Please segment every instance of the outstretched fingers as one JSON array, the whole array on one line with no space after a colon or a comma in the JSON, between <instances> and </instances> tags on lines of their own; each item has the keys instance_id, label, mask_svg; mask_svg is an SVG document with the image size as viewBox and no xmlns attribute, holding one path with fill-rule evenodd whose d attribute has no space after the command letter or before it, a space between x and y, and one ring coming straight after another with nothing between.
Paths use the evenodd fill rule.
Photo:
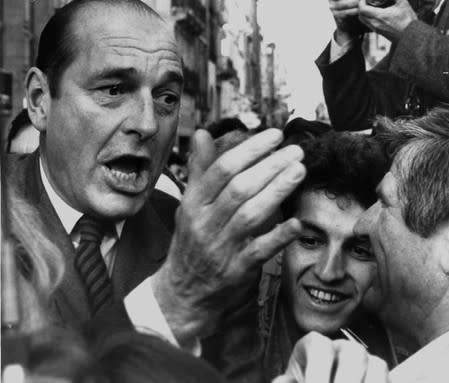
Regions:
<instances>
[{"instance_id":1,"label":"outstretched fingers","mask_svg":"<svg viewBox=\"0 0 449 383\"><path fill-rule=\"evenodd\" d=\"M305 176L305 168L303 164L297 161L294 161L282 171L257 194L249 199L238 208L226 225L232 233L243 236L253 235L263 222L275 212L288 195L292 193Z\"/></svg>"},{"instance_id":2,"label":"outstretched fingers","mask_svg":"<svg viewBox=\"0 0 449 383\"><path fill-rule=\"evenodd\" d=\"M300 223L296 218L292 218L282 223L277 225L269 232L253 239L249 241L247 247L243 253L246 258L245 262L250 265L255 265L260 264L268 260L278 253L296 238L298 237L301 227Z\"/></svg>"},{"instance_id":3,"label":"outstretched fingers","mask_svg":"<svg viewBox=\"0 0 449 383\"><path fill-rule=\"evenodd\" d=\"M303 157L303 150L298 146L292 145L281 149L273 153L267 157L234 177L215 200L213 207L217 214L217 218L224 224L233 216L242 205L247 204L240 212L244 215L263 215L262 219L268 215L267 205L263 199L268 199L269 204L273 205L270 209L271 211L278 206L281 200L289 193L296 184L298 179L301 180L305 171L303 166L300 162ZM257 205L263 203L263 210ZM285 174L286 170L290 175Z\"/></svg>"},{"instance_id":4,"label":"outstretched fingers","mask_svg":"<svg viewBox=\"0 0 449 383\"><path fill-rule=\"evenodd\" d=\"M211 164L201 178L200 182L195 188L197 200L204 204L211 204L224 188L231 180L234 177L274 150L281 143L283 136L282 132L277 129L267 129L243 142L236 147L224 153Z\"/></svg>"}]
</instances>

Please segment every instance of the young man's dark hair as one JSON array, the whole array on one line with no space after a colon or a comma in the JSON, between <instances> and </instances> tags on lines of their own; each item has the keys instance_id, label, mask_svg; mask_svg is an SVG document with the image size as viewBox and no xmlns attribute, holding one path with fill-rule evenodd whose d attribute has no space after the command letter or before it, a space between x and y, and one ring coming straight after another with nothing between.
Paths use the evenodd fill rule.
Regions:
<instances>
[{"instance_id":1,"label":"young man's dark hair","mask_svg":"<svg viewBox=\"0 0 449 383\"><path fill-rule=\"evenodd\" d=\"M60 79L62 75L68 67L75 59L78 52L77 37L73 28L73 24L79 11L86 5L90 5L95 2L116 5L124 5L128 7L160 17L154 10L141 1L131 0L74 0L56 11L44 28L40 36L36 66L47 75L51 97L57 97Z\"/></svg>"},{"instance_id":2,"label":"young man's dark hair","mask_svg":"<svg viewBox=\"0 0 449 383\"><path fill-rule=\"evenodd\" d=\"M296 143L301 145L305 153L304 163L307 170L306 177L296 190L289 197L283 205L283 211L288 217L294 213L292 205L297 198L298 194L307 190L322 190L333 196L345 196L353 198L366 209L377 200L375 189L390 165L383 148L376 138L352 133L331 131L317 138L306 140L302 138L287 136L285 140L288 144L293 144L295 139L301 141Z\"/></svg>"},{"instance_id":3,"label":"young man's dark hair","mask_svg":"<svg viewBox=\"0 0 449 383\"><path fill-rule=\"evenodd\" d=\"M244 123L240 119L236 118L225 118L211 124L207 129L214 139L221 137L228 133L236 131L244 132L244 133L248 132L248 129Z\"/></svg>"}]
</instances>

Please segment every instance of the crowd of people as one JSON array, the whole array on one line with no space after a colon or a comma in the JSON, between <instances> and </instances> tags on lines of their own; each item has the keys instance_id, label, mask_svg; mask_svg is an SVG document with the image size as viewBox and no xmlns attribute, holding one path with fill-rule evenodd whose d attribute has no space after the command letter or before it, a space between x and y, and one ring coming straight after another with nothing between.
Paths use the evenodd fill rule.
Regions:
<instances>
[{"instance_id":1,"label":"crowd of people","mask_svg":"<svg viewBox=\"0 0 449 383\"><path fill-rule=\"evenodd\" d=\"M2 377L4 382L107 383L123 382L444 383L449 349L449 131L449 90L447 58L449 6L445 0L395 0L380 7L367 0L328 0L338 28L318 62L332 125L295 118L282 130L269 128L250 131L239 119L224 119L195 132L188 160L172 150L178 121L183 82L182 58L171 29L161 16L141 0L73 0L56 12L41 31L36 65L28 71L25 82L27 106L14 120L2 158ZM387 57L370 71L365 71L361 38L371 29L393 41ZM369 129L371 134L354 132Z\"/></svg>"}]
</instances>

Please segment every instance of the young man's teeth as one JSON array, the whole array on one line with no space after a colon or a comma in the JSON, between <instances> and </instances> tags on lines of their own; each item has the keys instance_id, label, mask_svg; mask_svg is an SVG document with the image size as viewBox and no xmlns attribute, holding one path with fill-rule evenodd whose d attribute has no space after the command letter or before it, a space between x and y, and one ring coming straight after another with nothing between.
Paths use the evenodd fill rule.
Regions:
<instances>
[{"instance_id":1,"label":"young man's teeth","mask_svg":"<svg viewBox=\"0 0 449 383\"><path fill-rule=\"evenodd\" d=\"M307 290L309 291L309 293L314 299L319 301L321 303L333 303L338 302L342 300L342 296L334 294L320 290L312 288L311 288Z\"/></svg>"},{"instance_id":2,"label":"young man's teeth","mask_svg":"<svg viewBox=\"0 0 449 383\"><path fill-rule=\"evenodd\" d=\"M125 181L130 182L136 181L137 177L137 173L133 172L131 173L127 173L119 171L115 169L111 169L111 171L113 175L121 180Z\"/></svg>"}]
</instances>

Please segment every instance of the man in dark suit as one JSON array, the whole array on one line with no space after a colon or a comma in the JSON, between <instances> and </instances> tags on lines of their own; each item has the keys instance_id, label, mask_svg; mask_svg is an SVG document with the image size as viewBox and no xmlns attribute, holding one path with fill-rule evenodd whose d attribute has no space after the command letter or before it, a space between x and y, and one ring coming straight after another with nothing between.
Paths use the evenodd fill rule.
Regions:
<instances>
[{"instance_id":1,"label":"man in dark suit","mask_svg":"<svg viewBox=\"0 0 449 383\"><path fill-rule=\"evenodd\" d=\"M63 282L56 291L53 312L58 319L76 327L113 307L126 316L136 328L149 327L189 350L198 350L198 340L216 330L225 314L245 303L257 279L259 266L293 239L299 230L298 220L290 219L262 235L258 229L303 178L302 151L297 146L275 150L282 140L282 133L275 129L265 131L220 156L216 155L213 140L207 132L199 130L193 137L193 151L190 163L190 180L175 219L176 201L152 190L168 157L175 137L183 79L181 59L172 32L159 15L139 0L74 0L56 12L45 27L40 40L36 66L30 69L26 78L28 110L33 124L40 132L40 148L35 154L9 157L2 172L7 195L13 195L37 207L46 225L47 235L54 240L65 256L66 272Z\"/></svg>"},{"instance_id":2,"label":"man in dark suit","mask_svg":"<svg viewBox=\"0 0 449 383\"><path fill-rule=\"evenodd\" d=\"M369 5L369 0L329 0L329 5L337 26L336 30L330 43L316 61L323 79L323 90L332 125L337 130L364 130L372 127L372 121L377 114L392 117L408 115L419 116L440 103L449 101L449 74L447 60L449 53L449 39L447 35L449 26L449 8L447 0L402 0L384 1L387 7L377 7ZM362 35L369 30L376 32L390 40L392 44L388 55L370 70L366 70L362 47Z\"/></svg>"}]
</instances>

